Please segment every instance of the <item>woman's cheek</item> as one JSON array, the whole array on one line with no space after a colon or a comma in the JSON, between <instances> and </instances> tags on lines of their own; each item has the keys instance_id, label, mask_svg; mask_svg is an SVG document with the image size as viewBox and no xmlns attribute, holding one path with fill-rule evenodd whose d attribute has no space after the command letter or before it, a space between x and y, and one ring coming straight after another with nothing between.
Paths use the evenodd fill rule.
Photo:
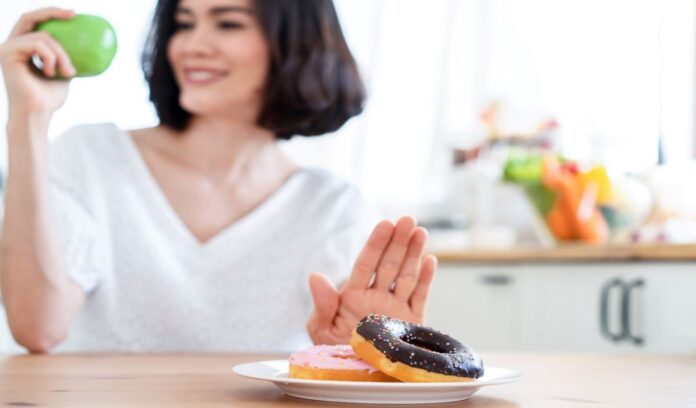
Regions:
<instances>
[{"instance_id":1,"label":"woman's cheek","mask_svg":"<svg viewBox=\"0 0 696 408\"><path fill-rule=\"evenodd\" d=\"M170 65L174 68L178 59L179 51L179 46L180 42L177 34L174 34L171 38L168 44L167 49L167 57Z\"/></svg>"}]
</instances>

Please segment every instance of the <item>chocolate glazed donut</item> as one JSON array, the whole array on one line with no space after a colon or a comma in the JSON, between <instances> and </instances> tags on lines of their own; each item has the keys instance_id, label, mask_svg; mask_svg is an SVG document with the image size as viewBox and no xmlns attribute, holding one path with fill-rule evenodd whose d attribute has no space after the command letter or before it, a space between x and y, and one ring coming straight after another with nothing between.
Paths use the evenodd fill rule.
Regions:
<instances>
[{"instance_id":1,"label":"chocolate glazed donut","mask_svg":"<svg viewBox=\"0 0 696 408\"><path fill-rule=\"evenodd\" d=\"M371 314L361 320L356 327L351 338L351 345L359 356L387 374L405 381L466 381L481 377L484 372L483 363L473 350L450 336L430 328L381 315Z\"/></svg>"}]
</instances>

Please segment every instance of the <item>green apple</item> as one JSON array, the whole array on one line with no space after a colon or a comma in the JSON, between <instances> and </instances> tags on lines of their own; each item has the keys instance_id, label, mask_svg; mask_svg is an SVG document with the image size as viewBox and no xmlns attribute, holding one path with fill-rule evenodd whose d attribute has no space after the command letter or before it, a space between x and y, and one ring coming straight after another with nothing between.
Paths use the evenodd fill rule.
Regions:
<instances>
[{"instance_id":1,"label":"green apple","mask_svg":"<svg viewBox=\"0 0 696 408\"><path fill-rule=\"evenodd\" d=\"M115 31L109 22L102 18L94 15L79 14L68 20L62 20L56 19L47 21L38 25L35 31L43 31L49 33L64 48L76 70L76 77L86 77L99 75L109 67L117 51L117 41Z\"/></svg>"}]
</instances>

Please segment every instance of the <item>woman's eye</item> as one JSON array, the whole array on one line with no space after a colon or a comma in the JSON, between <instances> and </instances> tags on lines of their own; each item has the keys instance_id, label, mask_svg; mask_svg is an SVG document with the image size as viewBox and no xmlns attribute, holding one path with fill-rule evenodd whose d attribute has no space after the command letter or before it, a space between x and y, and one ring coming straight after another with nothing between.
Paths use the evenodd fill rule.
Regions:
<instances>
[{"instance_id":1,"label":"woman's eye","mask_svg":"<svg viewBox=\"0 0 696 408\"><path fill-rule=\"evenodd\" d=\"M218 25L219 28L228 30L231 29L238 29L243 28L243 25L239 23L235 22L219 22Z\"/></svg>"},{"instance_id":2,"label":"woman's eye","mask_svg":"<svg viewBox=\"0 0 696 408\"><path fill-rule=\"evenodd\" d=\"M193 24L192 23L176 22L175 26L176 30L189 30L193 28Z\"/></svg>"}]
</instances>

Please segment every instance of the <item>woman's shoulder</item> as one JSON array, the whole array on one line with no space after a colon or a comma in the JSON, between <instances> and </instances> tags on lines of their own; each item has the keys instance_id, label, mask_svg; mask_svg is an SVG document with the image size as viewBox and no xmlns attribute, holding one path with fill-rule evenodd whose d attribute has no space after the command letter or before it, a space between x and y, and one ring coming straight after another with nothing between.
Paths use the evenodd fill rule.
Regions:
<instances>
[{"instance_id":1,"label":"woman's shoulder","mask_svg":"<svg viewBox=\"0 0 696 408\"><path fill-rule=\"evenodd\" d=\"M59 135L51 144L51 150L57 152L63 157L67 156L72 157L77 154L82 154L86 152L98 153L114 151L112 146L127 135L113 123L94 123L92 124L82 124L74 126Z\"/></svg>"},{"instance_id":2,"label":"woman's shoulder","mask_svg":"<svg viewBox=\"0 0 696 408\"><path fill-rule=\"evenodd\" d=\"M338 190L354 188L354 185L344 178L326 169L312 166L304 166L299 168L298 172L303 176L306 184L314 188L319 187L329 189L338 189Z\"/></svg>"},{"instance_id":3,"label":"woman's shoulder","mask_svg":"<svg viewBox=\"0 0 696 408\"><path fill-rule=\"evenodd\" d=\"M128 154L127 145L127 134L112 123L95 123L74 126L61 134L51 142L49 152L50 167L55 174L62 174L68 177L81 177L82 172L100 169L107 169L110 165L121 166Z\"/></svg>"},{"instance_id":4,"label":"woman's shoulder","mask_svg":"<svg viewBox=\"0 0 696 408\"><path fill-rule=\"evenodd\" d=\"M304 167L299 171L302 179L298 193L307 212L317 217L328 219L343 219L350 222L350 218L365 218L374 219L378 214L377 210L367 201L358 186L347 179L328 170L316 167Z\"/></svg>"},{"instance_id":5,"label":"woman's shoulder","mask_svg":"<svg viewBox=\"0 0 696 408\"><path fill-rule=\"evenodd\" d=\"M328 170L317 167L306 166L299 169L298 172L299 176L302 180L299 187L308 192L311 191L313 196L319 199L330 199L334 201L338 198L361 200L362 196L359 189L355 184L340 176Z\"/></svg>"},{"instance_id":6,"label":"woman's shoulder","mask_svg":"<svg viewBox=\"0 0 696 408\"><path fill-rule=\"evenodd\" d=\"M74 142L78 140L91 139L107 136L112 136L115 134L119 134L123 132L116 124L109 122L104 122L102 123L94 123L80 124L73 126L62 133L55 139L54 143L64 143L68 141Z\"/></svg>"}]
</instances>

